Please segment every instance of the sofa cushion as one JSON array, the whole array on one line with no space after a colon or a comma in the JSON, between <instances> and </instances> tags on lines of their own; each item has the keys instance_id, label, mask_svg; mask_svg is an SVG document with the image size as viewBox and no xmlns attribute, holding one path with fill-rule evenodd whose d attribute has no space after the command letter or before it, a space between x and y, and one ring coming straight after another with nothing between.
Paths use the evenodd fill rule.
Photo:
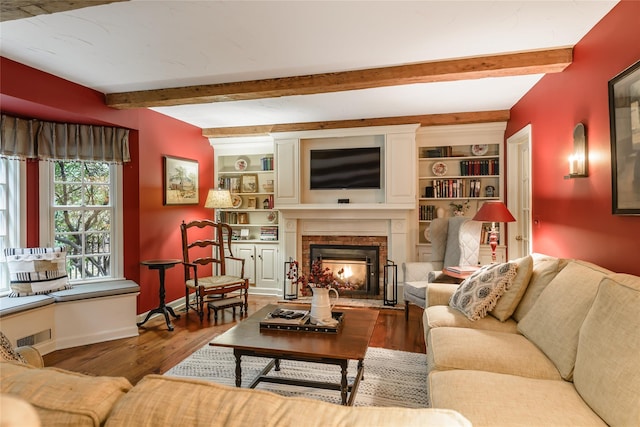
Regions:
<instances>
[{"instance_id":1,"label":"sofa cushion","mask_svg":"<svg viewBox=\"0 0 640 427\"><path fill-rule=\"evenodd\" d=\"M475 427L492 426L606 426L606 423L595 414L583 400L570 382L536 379L490 372L464 370L432 371L428 377L430 401L433 408L444 408L456 410L466 417Z\"/></svg>"},{"instance_id":2,"label":"sofa cushion","mask_svg":"<svg viewBox=\"0 0 640 427\"><path fill-rule=\"evenodd\" d=\"M55 303L55 300L49 295L34 295L30 296L26 296L18 298L0 297L0 317L7 316L41 307Z\"/></svg>"},{"instance_id":3,"label":"sofa cushion","mask_svg":"<svg viewBox=\"0 0 640 427\"><path fill-rule=\"evenodd\" d=\"M586 402L610 425L640 426L640 277L623 274L615 274L604 279L601 283L594 302L581 327L574 375L574 383L577 390Z\"/></svg>"},{"instance_id":4,"label":"sofa cushion","mask_svg":"<svg viewBox=\"0 0 640 427\"><path fill-rule=\"evenodd\" d=\"M554 363L564 379L571 380L573 373L578 343L579 330L593 302L600 282L610 271L587 262L573 260L558 273L541 294L535 304L527 314L518 324L518 331L535 343Z\"/></svg>"},{"instance_id":5,"label":"sofa cushion","mask_svg":"<svg viewBox=\"0 0 640 427\"><path fill-rule=\"evenodd\" d=\"M551 281L567 264L569 260L551 257L539 254L532 254L533 262L533 267L531 276L529 283L525 292L513 315L514 319L519 322L529 311L533 306L542 292Z\"/></svg>"},{"instance_id":6,"label":"sofa cushion","mask_svg":"<svg viewBox=\"0 0 640 427\"><path fill-rule=\"evenodd\" d=\"M52 248L8 248L4 250L10 275L10 287L12 291L9 296L14 297L45 294L58 290L70 288L66 268L66 249L59 247Z\"/></svg>"},{"instance_id":7,"label":"sofa cushion","mask_svg":"<svg viewBox=\"0 0 640 427\"><path fill-rule=\"evenodd\" d=\"M533 258L530 256L527 256L511 261L517 264L517 274L504 294L500 297L495 306L489 313L490 314L503 322L510 318L514 312L526 290L530 280L533 268Z\"/></svg>"},{"instance_id":8,"label":"sofa cushion","mask_svg":"<svg viewBox=\"0 0 640 427\"><path fill-rule=\"evenodd\" d=\"M517 265L514 263L504 263L500 264L492 264L484 266L463 281L450 300L450 306L460 311L464 314L471 320L477 320L483 318L490 310L494 308L501 295L508 289L517 273Z\"/></svg>"},{"instance_id":9,"label":"sofa cushion","mask_svg":"<svg viewBox=\"0 0 640 427\"><path fill-rule=\"evenodd\" d=\"M70 289L53 292L49 295L58 303L94 298L135 293L139 292L140 288L138 284L130 280L116 280L114 281L104 281L77 285Z\"/></svg>"},{"instance_id":10,"label":"sofa cushion","mask_svg":"<svg viewBox=\"0 0 640 427\"><path fill-rule=\"evenodd\" d=\"M371 407L346 407L315 400L283 396L260 390L231 387L203 381L155 375L148 375L139 382L115 407L105 427L154 426L221 426L230 427L261 426L304 427L349 426L426 426L433 425L470 426L467 420L459 414L449 410L397 408Z\"/></svg>"},{"instance_id":11,"label":"sofa cushion","mask_svg":"<svg viewBox=\"0 0 640 427\"><path fill-rule=\"evenodd\" d=\"M431 330L427 343L427 364L431 370L445 370L458 369L477 370L516 375L533 378L560 380L560 374L551 361L532 343L523 336L518 334L463 328L442 327Z\"/></svg>"},{"instance_id":12,"label":"sofa cushion","mask_svg":"<svg viewBox=\"0 0 640 427\"><path fill-rule=\"evenodd\" d=\"M36 368L14 362L0 362L1 366L0 370L2 378L0 382L0 389L2 393L9 393L28 402L36 409L43 426L102 426L114 405L132 386L126 378L104 377L94 377L54 368Z\"/></svg>"},{"instance_id":13,"label":"sofa cushion","mask_svg":"<svg viewBox=\"0 0 640 427\"><path fill-rule=\"evenodd\" d=\"M437 306L431 306L425 309L423 316L423 325L425 338L431 329L442 327L456 327L495 331L511 333L517 333L517 324L512 318L505 322L501 322L493 316L488 316L476 321L472 321L459 311L448 306L441 305Z\"/></svg>"}]
</instances>

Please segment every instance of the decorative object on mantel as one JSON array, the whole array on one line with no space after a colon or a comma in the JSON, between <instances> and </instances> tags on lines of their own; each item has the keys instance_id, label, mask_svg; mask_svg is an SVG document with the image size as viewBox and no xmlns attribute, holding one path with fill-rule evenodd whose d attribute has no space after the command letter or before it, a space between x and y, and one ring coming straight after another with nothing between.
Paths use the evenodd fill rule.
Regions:
<instances>
[{"instance_id":1,"label":"decorative object on mantel","mask_svg":"<svg viewBox=\"0 0 640 427\"><path fill-rule=\"evenodd\" d=\"M616 215L640 215L640 60L609 81L608 85L609 93L609 104L610 126L612 183L612 213Z\"/></svg>"},{"instance_id":2,"label":"decorative object on mantel","mask_svg":"<svg viewBox=\"0 0 640 427\"><path fill-rule=\"evenodd\" d=\"M498 239L498 233L496 227L496 222L515 222L516 220L502 201L486 201L478 211L473 218L474 221L491 222L492 224L490 235L490 245L492 253L492 264L496 262L496 251Z\"/></svg>"},{"instance_id":3,"label":"decorative object on mantel","mask_svg":"<svg viewBox=\"0 0 640 427\"><path fill-rule=\"evenodd\" d=\"M452 208L454 216L464 216L465 212L469 210L470 206L469 200L468 200L461 203L449 203Z\"/></svg>"}]
</instances>

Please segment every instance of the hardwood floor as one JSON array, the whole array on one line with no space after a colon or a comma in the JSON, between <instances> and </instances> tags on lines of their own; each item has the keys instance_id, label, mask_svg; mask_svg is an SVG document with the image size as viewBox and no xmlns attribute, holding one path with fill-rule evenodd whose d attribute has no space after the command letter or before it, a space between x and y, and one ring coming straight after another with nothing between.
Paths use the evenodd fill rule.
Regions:
<instances>
[{"instance_id":1,"label":"hardwood floor","mask_svg":"<svg viewBox=\"0 0 640 427\"><path fill-rule=\"evenodd\" d=\"M218 324L214 322L212 314L210 321L201 324L196 314L191 311L187 317L181 312L181 318L173 320L174 332L168 331L163 317L157 316L151 319L141 328L139 336L56 351L44 356L45 366L55 367L92 375L121 376L125 377L134 385L144 376L151 373L162 374L174 366L215 337L232 327L239 321L239 315L234 319L230 309L219 313ZM422 324L422 310L415 306L411 306L409 321L404 320L404 311L384 309L380 310L370 346L413 352L425 352L425 347ZM270 303L278 301L275 297L249 296L249 315Z\"/></svg>"}]
</instances>

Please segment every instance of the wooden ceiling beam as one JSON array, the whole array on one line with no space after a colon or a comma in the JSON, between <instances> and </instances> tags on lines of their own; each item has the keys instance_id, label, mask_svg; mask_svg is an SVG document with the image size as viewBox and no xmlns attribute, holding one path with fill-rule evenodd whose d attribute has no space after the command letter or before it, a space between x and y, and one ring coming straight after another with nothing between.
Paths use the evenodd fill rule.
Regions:
<instances>
[{"instance_id":1,"label":"wooden ceiling beam","mask_svg":"<svg viewBox=\"0 0 640 427\"><path fill-rule=\"evenodd\" d=\"M213 128L202 128L203 137L212 138L263 136L279 132L291 132L362 127L387 126L418 123L422 126L430 126L477 123L498 122L509 120L510 114L509 110L496 110L498 111L470 112L393 117L332 121L297 123L233 127Z\"/></svg>"},{"instance_id":2,"label":"wooden ceiling beam","mask_svg":"<svg viewBox=\"0 0 640 427\"><path fill-rule=\"evenodd\" d=\"M126 1L130 0L73 0L69 1L63 0L8 0L0 2L0 22L34 17L40 15L67 11L117 2Z\"/></svg>"},{"instance_id":3,"label":"wooden ceiling beam","mask_svg":"<svg viewBox=\"0 0 640 427\"><path fill-rule=\"evenodd\" d=\"M562 72L572 61L572 47L561 48L429 62L370 69L279 78L216 84L106 94L106 105L120 109L157 107L270 98L288 96L303 95L422 83L453 81L460 80Z\"/></svg>"}]
</instances>

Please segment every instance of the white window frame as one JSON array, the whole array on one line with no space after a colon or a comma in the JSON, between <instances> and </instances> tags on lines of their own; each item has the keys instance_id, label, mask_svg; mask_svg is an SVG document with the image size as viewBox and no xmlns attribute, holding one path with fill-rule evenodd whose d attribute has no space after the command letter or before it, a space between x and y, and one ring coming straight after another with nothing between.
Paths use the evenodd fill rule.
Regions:
<instances>
[{"instance_id":1,"label":"white window frame","mask_svg":"<svg viewBox=\"0 0 640 427\"><path fill-rule=\"evenodd\" d=\"M0 184L5 186L4 191L0 192L5 199L3 202L6 207L6 222L1 226L5 227L7 240L6 247L23 247L26 243L26 162L15 159L0 158L0 162L4 162L4 168L7 175L7 184ZM0 271L0 296L4 296L10 294L9 279L8 272ZM4 257L4 253L0 253L0 260L3 264L3 270L6 265Z\"/></svg>"},{"instance_id":2,"label":"white window frame","mask_svg":"<svg viewBox=\"0 0 640 427\"><path fill-rule=\"evenodd\" d=\"M122 164L110 164L111 203L113 207L114 215L112 226L113 230L113 241L111 245L111 276L78 280L70 280L70 282L78 284L100 281L119 280L124 279L123 262L123 213L122 190ZM52 209L55 200L54 171L55 163L51 161L41 161L39 168L40 181L39 185L40 191L39 199L40 211L40 246L49 247L55 245L54 220L54 209Z\"/></svg>"}]
</instances>

